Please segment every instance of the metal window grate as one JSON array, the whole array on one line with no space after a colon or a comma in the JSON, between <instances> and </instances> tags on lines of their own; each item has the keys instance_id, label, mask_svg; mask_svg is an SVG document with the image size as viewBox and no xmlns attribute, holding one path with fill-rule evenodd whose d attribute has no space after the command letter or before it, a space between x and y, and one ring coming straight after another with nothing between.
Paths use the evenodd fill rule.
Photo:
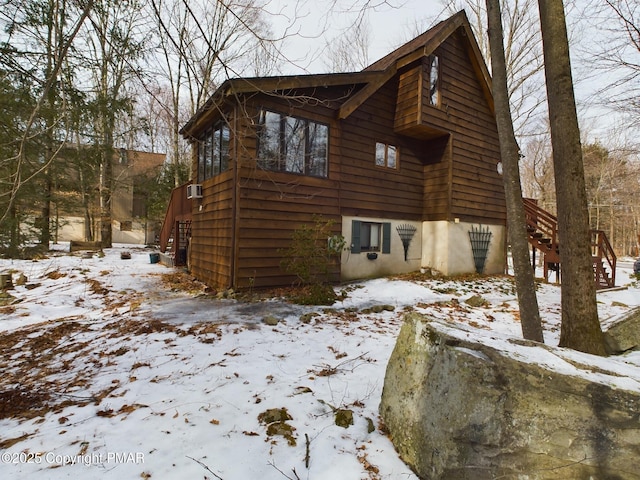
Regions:
<instances>
[{"instance_id":1,"label":"metal window grate","mask_svg":"<svg viewBox=\"0 0 640 480\"><path fill-rule=\"evenodd\" d=\"M473 255L476 272L480 274L483 273L489 248L492 234L488 226L484 230L480 224L477 229L472 226L469 234Z\"/></svg>"},{"instance_id":2,"label":"metal window grate","mask_svg":"<svg viewBox=\"0 0 640 480\"><path fill-rule=\"evenodd\" d=\"M402 224L395 227L402 241L404 249L404 258L407 262L408 250L409 246L414 235L417 229L414 225L406 224Z\"/></svg>"}]
</instances>

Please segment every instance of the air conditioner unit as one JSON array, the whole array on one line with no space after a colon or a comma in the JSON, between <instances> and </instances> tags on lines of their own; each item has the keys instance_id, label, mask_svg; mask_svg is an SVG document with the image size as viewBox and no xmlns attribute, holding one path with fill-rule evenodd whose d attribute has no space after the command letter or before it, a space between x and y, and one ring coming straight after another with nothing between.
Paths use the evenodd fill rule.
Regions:
<instances>
[{"instance_id":1,"label":"air conditioner unit","mask_svg":"<svg viewBox=\"0 0 640 480\"><path fill-rule=\"evenodd\" d=\"M187 199L202 198L202 185L200 184L191 184L187 186Z\"/></svg>"}]
</instances>

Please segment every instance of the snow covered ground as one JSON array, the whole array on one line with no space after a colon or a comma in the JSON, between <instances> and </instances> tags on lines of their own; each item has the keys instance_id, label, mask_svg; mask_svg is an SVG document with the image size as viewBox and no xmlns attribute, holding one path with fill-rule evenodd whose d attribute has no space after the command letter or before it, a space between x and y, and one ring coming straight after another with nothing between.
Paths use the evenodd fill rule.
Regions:
<instances>
[{"instance_id":1,"label":"snow covered ground","mask_svg":"<svg viewBox=\"0 0 640 480\"><path fill-rule=\"evenodd\" d=\"M86 259L82 254L58 252L34 261L0 260L0 271L23 272L27 283L8 291L15 299L0 305L0 478L25 479L101 478L212 479L417 479L399 459L377 416L386 365L406 311L417 311L495 343L521 335L513 282L504 277L439 280L419 275L397 279L375 279L340 287L348 296L329 308L296 306L277 299L246 301L213 298L181 272L150 262L149 250L121 245ZM627 285L628 289L598 294L600 317L604 324L640 304L640 285L630 280L630 265L617 271L619 285ZM640 390L640 352L603 360L564 350L561 356L595 364L619 375L616 386ZM559 333L559 286L542 284L537 291L548 345L557 345ZM474 308L464 301L477 294L487 302ZM271 327L262 320L270 314L280 321ZM543 361L561 364L558 356L550 355ZM131 253L131 259L120 258L124 250Z\"/></svg>"}]
</instances>

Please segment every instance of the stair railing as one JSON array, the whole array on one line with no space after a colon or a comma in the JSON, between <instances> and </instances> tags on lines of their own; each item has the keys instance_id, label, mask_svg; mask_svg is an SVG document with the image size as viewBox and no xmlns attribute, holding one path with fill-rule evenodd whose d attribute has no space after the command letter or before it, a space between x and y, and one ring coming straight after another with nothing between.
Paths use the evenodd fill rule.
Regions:
<instances>
[{"instance_id":1,"label":"stair railing","mask_svg":"<svg viewBox=\"0 0 640 480\"><path fill-rule=\"evenodd\" d=\"M610 243L606 234L603 230L591 230L591 237L592 255L606 263L605 266L609 268L610 272L611 284L610 286L615 286L616 271L617 257Z\"/></svg>"},{"instance_id":2,"label":"stair railing","mask_svg":"<svg viewBox=\"0 0 640 480\"><path fill-rule=\"evenodd\" d=\"M181 221L187 221L191 219L192 200L187 198L187 187L191 182L186 183L173 189L171 195L160 234L160 248L161 252L165 252L172 234L177 236L178 230L177 224Z\"/></svg>"},{"instance_id":3,"label":"stair railing","mask_svg":"<svg viewBox=\"0 0 640 480\"><path fill-rule=\"evenodd\" d=\"M557 219L555 216L538 206L534 199L523 198L525 209L525 215L528 229L542 233L544 237L550 239L550 246L555 246L558 244L557 227Z\"/></svg>"},{"instance_id":4,"label":"stair railing","mask_svg":"<svg viewBox=\"0 0 640 480\"><path fill-rule=\"evenodd\" d=\"M542 249L545 259L549 259L548 254L555 255L555 248L558 244L557 225L557 217L539 207L535 200L524 198L525 216L531 240L534 246L542 243L535 239L534 234L539 233L543 237L549 240L546 251L543 247ZM615 286L617 258L605 232L601 230L591 230L591 243L592 255L594 259L594 272L596 275L596 282L597 288L610 287ZM545 278L548 274L546 260L545 262Z\"/></svg>"}]
</instances>

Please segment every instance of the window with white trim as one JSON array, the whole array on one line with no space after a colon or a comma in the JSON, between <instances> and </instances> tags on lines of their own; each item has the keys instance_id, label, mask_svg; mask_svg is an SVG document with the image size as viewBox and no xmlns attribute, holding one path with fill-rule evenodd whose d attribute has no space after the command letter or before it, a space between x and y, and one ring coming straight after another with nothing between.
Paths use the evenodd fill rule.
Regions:
<instances>
[{"instance_id":1,"label":"window with white trim","mask_svg":"<svg viewBox=\"0 0 640 480\"><path fill-rule=\"evenodd\" d=\"M391 145L380 142L376 142L375 153L375 160L376 166L385 167L393 169L397 169L398 151L396 146Z\"/></svg>"}]
</instances>

